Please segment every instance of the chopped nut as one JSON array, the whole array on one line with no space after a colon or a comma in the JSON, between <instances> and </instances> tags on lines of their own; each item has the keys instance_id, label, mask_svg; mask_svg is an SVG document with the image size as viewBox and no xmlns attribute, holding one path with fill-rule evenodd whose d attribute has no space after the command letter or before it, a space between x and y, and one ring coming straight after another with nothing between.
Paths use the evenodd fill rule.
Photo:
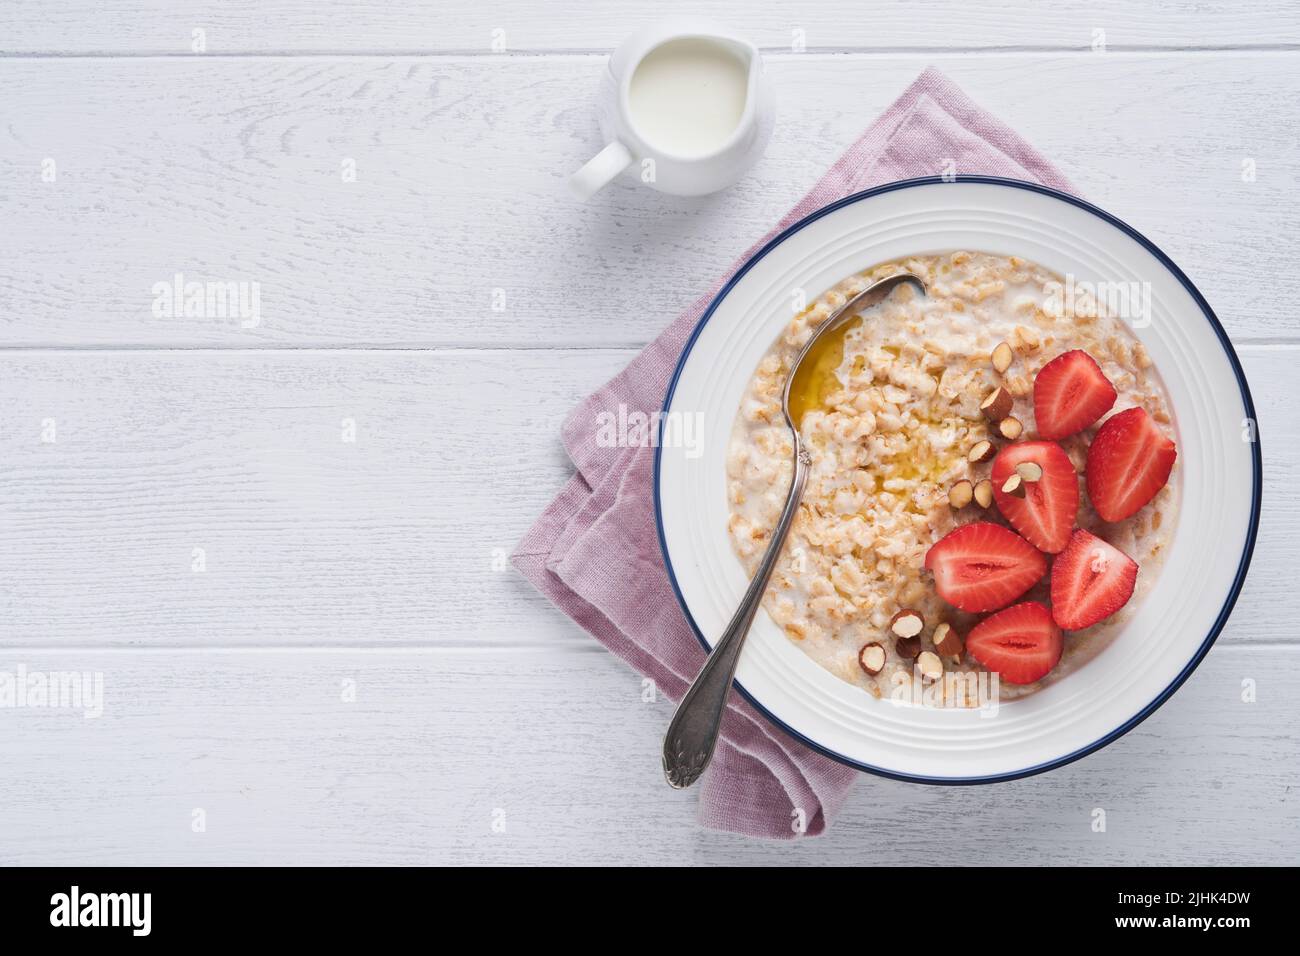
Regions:
<instances>
[{"instance_id":1,"label":"chopped nut","mask_svg":"<svg viewBox=\"0 0 1300 956\"><path fill-rule=\"evenodd\" d=\"M948 500L951 507L955 509L961 509L970 504L973 498L973 485L968 479L962 479L951 486L948 493Z\"/></svg>"},{"instance_id":2,"label":"chopped nut","mask_svg":"<svg viewBox=\"0 0 1300 956\"><path fill-rule=\"evenodd\" d=\"M863 671L870 676L877 676L884 667L886 656L885 648L879 642L871 642L864 645L859 651L858 660Z\"/></svg>"},{"instance_id":3,"label":"chopped nut","mask_svg":"<svg viewBox=\"0 0 1300 956\"><path fill-rule=\"evenodd\" d=\"M908 638L898 638L895 642L895 650L901 658L908 660L915 660L922 650L920 636Z\"/></svg>"},{"instance_id":4,"label":"chopped nut","mask_svg":"<svg viewBox=\"0 0 1300 956\"><path fill-rule=\"evenodd\" d=\"M916 659L916 667L920 672L923 680L927 682L933 682L942 676L944 670L942 661L934 652L924 651Z\"/></svg>"},{"instance_id":5,"label":"chopped nut","mask_svg":"<svg viewBox=\"0 0 1300 956\"><path fill-rule=\"evenodd\" d=\"M920 634L924 626L924 621L921 613L909 608L905 608L894 615L890 622L890 630L899 638L912 638Z\"/></svg>"},{"instance_id":6,"label":"chopped nut","mask_svg":"<svg viewBox=\"0 0 1300 956\"><path fill-rule=\"evenodd\" d=\"M1009 344L1004 341L998 344L994 349L992 353L992 365L999 375L1004 374L1009 368L1013 360L1013 353Z\"/></svg>"},{"instance_id":7,"label":"chopped nut","mask_svg":"<svg viewBox=\"0 0 1300 956\"><path fill-rule=\"evenodd\" d=\"M1006 387L1013 397L1018 398L1022 398L1028 396L1032 390L1032 386L1029 380L1023 375L1014 375L1006 378Z\"/></svg>"},{"instance_id":8,"label":"chopped nut","mask_svg":"<svg viewBox=\"0 0 1300 956\"><path fill-rule=\"evenodd\" d=\"M1004 439L1013 441L1020 437L1023 431L1023 425L1020 420L1013 416L1009 416L997 423L996 430Z\"/></svg>"},{"instance_id":9,"label":"chopped nut","mask_svg":"<svg viewBox=\"0 0 1300 956\"><path fill-rule=\"evenodd\" d=\"M974 501L982 508L988 509L993 501L993 486L991 480L986 478L980 481L975 485L974 492Z\"/></svg>"},{"instance_id":10,"label":"chopped nut","mask_svg":"<svg viewBox=\"0 0 1300 956\"><path fill-rule=\"evenodd\" d=\"M938 654L956 664L960 663L964 648L961 636L945 621L936 626L932 639Z\"/></svg>"},{"instance_id":11,"label":"chopped nut","mask_svg":"<svg viewBox=\"0 0 1300 956\"><path fill-rule=\"evenodd\" d=\"M1039 349L1040 341L1037 332L1025 326L1016 326L1012 333L1013 345L1017 351L1024 355Z\"/></svg>"},{"instance_id":12,"label":"chopped nut","mask_svg":"<svg viewBox=\"0 0 1300 956\"><path fill-rule=\"evenodd\" d=\"M1043 469L1038 463L1030 461L1027 461L1017 464L1015 469L1018 476L1028 483L1032 483L1041 480L1043 473Z\"/></svg>"},{"instance_id":13,"label":"chopped nut","mask_svg":"<svg viewBox=\"0 0 1300 956\"><path fill-rule=\"evenodd\" d=\"M993 458L997 451L989 440L979 440L970 449L968 453L968 460L972 463L978 463L985 462Z\"/></svg>"},{"instance_id":14,"label":"chopped nut","mask_svg":"<svg viewBox=\"0 0 1300 956\"><path fill-rule=\"evenodd\" d=\"M1024 498L1026 494L1026 490L1024 482L1021 476L1017 473L1014 473L1006 479L1001 489L1003 493L1019 498Z\"/></svg>"},{"instance_id":15,"label":"chopped nut","mask_svg":"<svg viewBox=\"0 0 1300 956\"><path fill-rule=\"evenodd\" d=\"M1013 398L1008 390L1000 386L990 393L980 405L980 409L988 420L995 423L999 422L1010 414L1013 404Z\"/></svg>"},{"instance_id":16,"label":"chopped nut","mask_svg":"<svg viewBox=\"0 0 1300 956\"><path fill-rule=\"evenodd\" d=\"M1087 446L1080 442L1067 440L1063 447L1065 447L1067 455L1076 472L1080 474L1084 473L1086 469L1087 451Z\"/></svg>"}]
</instances>

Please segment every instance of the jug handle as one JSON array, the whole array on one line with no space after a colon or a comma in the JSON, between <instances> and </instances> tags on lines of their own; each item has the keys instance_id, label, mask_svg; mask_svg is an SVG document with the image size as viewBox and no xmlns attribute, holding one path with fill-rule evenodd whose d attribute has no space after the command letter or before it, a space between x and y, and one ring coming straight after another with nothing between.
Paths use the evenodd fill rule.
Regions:
<instances>
[{"instance_id":1,"label":"jug handle","mask_svg":"<svg viewBox=\"0 0 1300 956\"><path fill-rule=\"evenodd\" d=\"M581 200L587 200L624 170L632 161L633 157L627 147L615 139L578 170L569 179L570 190Z\"/></svg>"}]
</instances>

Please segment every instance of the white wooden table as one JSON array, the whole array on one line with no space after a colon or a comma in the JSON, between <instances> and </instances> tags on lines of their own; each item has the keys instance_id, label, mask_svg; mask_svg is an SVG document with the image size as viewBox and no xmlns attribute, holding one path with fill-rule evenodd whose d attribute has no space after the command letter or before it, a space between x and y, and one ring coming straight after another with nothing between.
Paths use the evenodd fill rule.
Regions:
<instances>
[{"instance_id":1,"label":"white wooden table","mask_svg":"<svg viewBox=\"0 0 1300 956\"><path fill-rule=\"evenodd\" d=\"M1300 148L1300 9L1288 0L1167 2L812 2L756 6L732 0L548 4L481 0L131 0L0 1L0 669L102 671L106 700L99 720L68 710L0 709L0 861L11 863L454 862L1295 863L1300 835L1298 800L1300 485ZM1082 191L1159 242L1203 289L1233 337L1255 392L1265 459L1264 522L1249 582L1229 626L1197 674L1156 716L1104 751L1049 775L986 788L935 789L863 778L829 836L778 845L697 830L692 797L663 786L656 752L671 706L641 701L641 681L533 592L503 559L568 474L557 426L575 401L619 368L813 182L840 151L925 65L934 63L1054 159ZM564 194L564 176L600 145L589 102L605 53L640 22L682 8L740 26L765 47L781 115L769 153L749 178L716 198L686 202L620 184L581 207ZM173 277L260 283L260 321L154 315L152 286ZM1093 832L1094 808L1107 810L1107 832Z\"/></svg>"}]
</instances>

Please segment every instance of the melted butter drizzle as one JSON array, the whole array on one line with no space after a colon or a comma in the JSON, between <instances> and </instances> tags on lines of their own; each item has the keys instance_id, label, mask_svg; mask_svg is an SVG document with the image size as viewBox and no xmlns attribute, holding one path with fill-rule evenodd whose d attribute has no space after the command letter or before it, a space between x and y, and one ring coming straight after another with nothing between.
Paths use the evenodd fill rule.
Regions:
<instances>
[{"instance_id":1,"label":"melted butter drizzle","mask_svg":"<svg viewBox=\"0 0 1300 956\"><path fill-rule=\"evenodd\" d=\"M800 364L790 389L789 405L791 417L796 428L801 428L804 413L811 410L827 410L830 397L843 386L836 373L843 362L846 337L850 331L861 326L862 316L855 316L839 328L827 334L816 342Z\"/></svg>"}]
</instances>

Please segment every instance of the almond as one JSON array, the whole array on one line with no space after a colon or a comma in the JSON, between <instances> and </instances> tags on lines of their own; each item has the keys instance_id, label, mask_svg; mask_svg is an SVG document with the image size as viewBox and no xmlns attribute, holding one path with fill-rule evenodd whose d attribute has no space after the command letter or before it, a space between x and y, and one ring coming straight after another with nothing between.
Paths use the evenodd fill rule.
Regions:
<instances>
[{"instance_id":1,"label":"almond","mask_svg":"<svg viewBox=\"0 0 1300 956\"><path fill-rule=\"evenodd\" d=\"M999 375L1004 374L1009 368L1013 360L1013 353L1011 347L1007 342L1003 341L998 344L994 349L992 355L992 366Z\"/></svg>"},{"instance_id":2,"label":"almond","mask_svg":"<svg viewBox=\"0 0 1300 956\"><path fill-rule=\"evenodd\" d=\"M975 485L974 492L974 501L982 508L988 509L993 501L993 486L991 480L986 478L980 481Z\"/></svg>"},{"instance_id":3,"label":"almond","mask_svg":"<svg viewBox=\"0 0 1300 956\"><path fill-rule=\"evenodd\" d=\"M1020 437L1023 431L1023 425L1020 420L1012 416L1008 416L996 424L996 430L1001 437L1009 441L1013 441Z\"/></svg>"},{"instance_id":4,"label":"almond","mask_svg":"<svg viewBox=\"0 0 1300 956\"><path fill-rule=\"evenodd\" d=\"M948 499L950 506L954 509L959 510L969 505L973 498L973 485L968 479L962 479L951 486L948 493Z\"/></svg>"},{"instance_id":5,"label":"almond","mask_svg":"<svg viewBox=\"0 0 1300 956\"><path fill-rule=\"evenodd\" d=\"M924 628L924 619L920 613L910 608L905 608L894 615L890 622L890 631L900 638L912 638L918 636Z\"/></svg>"},{"instance_id":6,"label":"almond","mask_svg":"<svg viewBox=\"0 0 1300 956\"><path fill-rule=\"evenodd\" d=\"M916 658L916 667L925 682L934 682L942 676L944 670L942 661L934 652L924 651Z\"/></svg>"},{"instance_id":7,"label":"almond","mask_svg":"<svg viewBox=\"0 0 1300 956\"><path fill-rule=\"evenodd\" d=\"M1016 326L1012 333L1012 337L1015 349L1024 356L1038 349L1040 345L1040 340L1037 332L1027 326Z\"/></svg>"},{"instance_id":8,"label":"almond","mask_svg":"<svg viewBox=\"0 0 1300 956\"><path fill-rule=\"evenodd\" d=\"M915 660L922 650L920 637L913 637L911 638L898 638L895 642L895 650L901 658L908 660Z\"/></svg>"},{"instance_id":9,"label":"almond","mask_svg":"<svg viewBox=\"0 0 1300 956\"><path fill-rule=\"evenodd\" d=\"M972 445L968 453L968 460L972 463L982 463L990 460L996 455L996 449L990 441L986 440L981 440Z\"/></svg>"},{"instance_id":10,"label":"almond","mask_svg":"<svg viewBox=\"0 0 1300 956\"><path fill-rule=\"evenodd\" d=\"M1014 473L1005 480L1001 489L1003 493L1019 498L1024 498L1026 494L1025 484L1020 474Z\"/></svg>"},{"instance_id":11,"label":"almond","mask_svg":"<svg viewBox=\"0 0 1300 956\"><path fill-rule=\"evenodd\" d=\"M934 630L932 639L938 654L956 664L960 663L964 648L963 641L957 631L946 622L941 622Z\"/></svg>"},{"instance_id":12,"label":"almond","mask_svg":"<svg viewBox=\"0 0 1300 956\"><path fill-rule=\"evenodd\" d=\"M1022 375L1013 375L1006 379L1006 388L1014 398L1022 398L1028 396L1032 390L1032 386L1028 378Z\"/></svg>"},{"instance_id":13,"label":"almond","mask_svg":"<svg viewBox=\"0 0 1300 956\"><path fill-rule=\"evenodd\" d=\"M988 420L995 423L999 422L1010 414L1013 406L1013 399L1011 393L1005 388L999 386L992 391L980 405L980 409Z\"/></svg>"},{"instance_id":14,"label":"almond","mask_svg":"<svg viewBox=\"0 0 1300 956\"><path fill-rule=\"evenodd\" d=\"M864 645L859 651L858 660L863 671L870 676L877 676L883 668L886 660L886 652L884 646L877 642L871 642Z\"/></svg>"},{"instance_id":15,"label":"almond","mask_svg":"<svg viewBox=\"0 0 1300 956\"><path fill-rule=\"evenodd\" d=\"M1020 463L1015 466L1016 473L1024 482L1031 483L1039 481L1043 476L1043 469L1038 463L1030 461L1026 461Z\"/></svg>"}]
</instances>

